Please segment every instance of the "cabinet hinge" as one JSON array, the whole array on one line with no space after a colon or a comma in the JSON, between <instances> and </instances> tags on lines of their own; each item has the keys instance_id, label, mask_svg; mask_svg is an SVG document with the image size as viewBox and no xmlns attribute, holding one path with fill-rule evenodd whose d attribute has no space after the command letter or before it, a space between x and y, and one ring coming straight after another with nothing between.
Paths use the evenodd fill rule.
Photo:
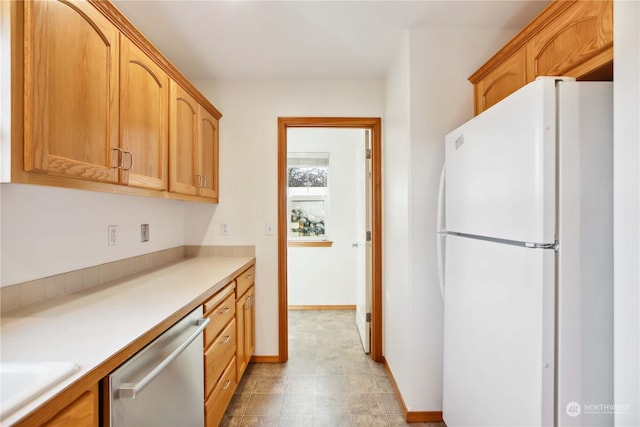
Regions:
<instances>
[{"instance_id":1,"label":"cabinet hinge","mask_svg":"<svg viewBox=\"0 0 640 427\"><path fill-rule=\"evenodd\" d=\"M365 156L366 159L371 159L372 154L371 149L366 149Z\"/></svg>"},{"instance_id":2,"label":"cabinet hinge","mask_svg":"<svg viewBox=\"0 0 640 427\"><path fill-rule=\"evenodd\" d=\"M371 322L371 313L369 312L367 313L366 314L366 322L369 323Z\"/></svg>"},{"instance_id":3,"label":"cabinet hinge","mask_svg":"<svg viewBox=\"0 0 640 427\"><path fill-rule=\"evenodd\" d=\"M368 242L372 240L372 236L371 231L367 231L366 234L366 241L368 241Z\"/></svg>"}]
</instances>

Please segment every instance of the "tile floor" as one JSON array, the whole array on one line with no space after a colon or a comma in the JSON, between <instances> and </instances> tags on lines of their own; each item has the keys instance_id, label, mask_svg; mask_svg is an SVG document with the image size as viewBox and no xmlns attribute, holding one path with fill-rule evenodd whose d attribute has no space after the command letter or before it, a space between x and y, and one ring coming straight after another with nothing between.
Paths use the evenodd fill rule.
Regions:
<instances>
[{"instance_id":1,"label":"tile floor","mask_svg":"<svg viewBox=\"0 0 640 427\"><path fill-rule=\"evenodd\" d=\"M238 387L222 422L222 426L235 426L372 427L383 426L444 427L443 423L405 423L391 383L383 366L372 361L363 351L355 324L355 312L346 310L335 311L321 310L289 310L289 361L284 364L251 364Z\"/></svg>"}]
</instances>

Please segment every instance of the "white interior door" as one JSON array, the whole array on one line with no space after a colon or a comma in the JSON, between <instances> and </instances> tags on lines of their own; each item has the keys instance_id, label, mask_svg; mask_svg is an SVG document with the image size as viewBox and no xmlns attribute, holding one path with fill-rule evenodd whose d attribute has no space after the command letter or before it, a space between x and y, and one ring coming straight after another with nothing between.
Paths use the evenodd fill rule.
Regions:
<instances>
[{"instance_id":1,"label":"white interior door","mask_svg":"<svg viewBox=\"0 0 640 427\"><path fill-rule=\"evenodd\" d=\"M371 229L371 187L372 183L371 170L371 160L367 158L367 152L370 152L370 130L364 130L364 142L361 155L357 159L358 176L356 193L358 198L357 233L355 246L357 251L357 271L356 276L357 280L356 293L356 322L365 354L370 352L370 324L372 281L371 267L372 243L367 237L367 231Z\"/></svg>"}]
</instances>

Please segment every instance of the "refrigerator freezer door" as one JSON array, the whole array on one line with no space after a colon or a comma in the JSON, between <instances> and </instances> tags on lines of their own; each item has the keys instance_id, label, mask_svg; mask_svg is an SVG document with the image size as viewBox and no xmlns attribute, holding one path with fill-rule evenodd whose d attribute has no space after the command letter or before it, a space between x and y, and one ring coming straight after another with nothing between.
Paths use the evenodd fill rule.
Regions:
<instances>
[{"instance_id":1,"label":"refrigerator freezer door","mask_svg":"<svg viewBox=\"0 0 640 427\"><path fill-rule=\"evenodd\" d=\"M446 222L448 231L518 241L537 243L551 243L555 240L556 100L555 79L547 78L532 82L507 98L447 135L445 147L446 163Z\"/></svg>"},{"instance_id":2,"label":"refrigerator freezer door","mask_svg":"<svg viewBox=\"0 0 640 427\"><path fill-rule=\"evenodd\" d=\"M447 236L446 263L443 411L444 420L448 427L475 426L528 426L553 425L554 391L554 328L555 254L553 250L533 249L455 236Z\"/></svg>"}]
</instances>

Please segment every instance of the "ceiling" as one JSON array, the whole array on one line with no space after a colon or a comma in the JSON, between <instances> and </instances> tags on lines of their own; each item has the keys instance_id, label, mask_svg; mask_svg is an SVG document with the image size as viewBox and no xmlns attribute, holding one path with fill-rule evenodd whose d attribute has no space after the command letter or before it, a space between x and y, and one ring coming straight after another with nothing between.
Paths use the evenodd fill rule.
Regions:
<instances>
[{"instance_id":1,"label":"ceiling","mask_svg":"<svg viewBox=\"0 0 640 427\"><path fill-rule=\"evenodd\" d=\"M549 1L533 0L485 1L434 1L320 1L300 0L280 1L260 0L194 1L114 0L115 5L190 79L253 78L273 78L372 79L383 78L403 32L408 29L489 29L520 30L547 5Z\"/></svg>"}]
</instances>

